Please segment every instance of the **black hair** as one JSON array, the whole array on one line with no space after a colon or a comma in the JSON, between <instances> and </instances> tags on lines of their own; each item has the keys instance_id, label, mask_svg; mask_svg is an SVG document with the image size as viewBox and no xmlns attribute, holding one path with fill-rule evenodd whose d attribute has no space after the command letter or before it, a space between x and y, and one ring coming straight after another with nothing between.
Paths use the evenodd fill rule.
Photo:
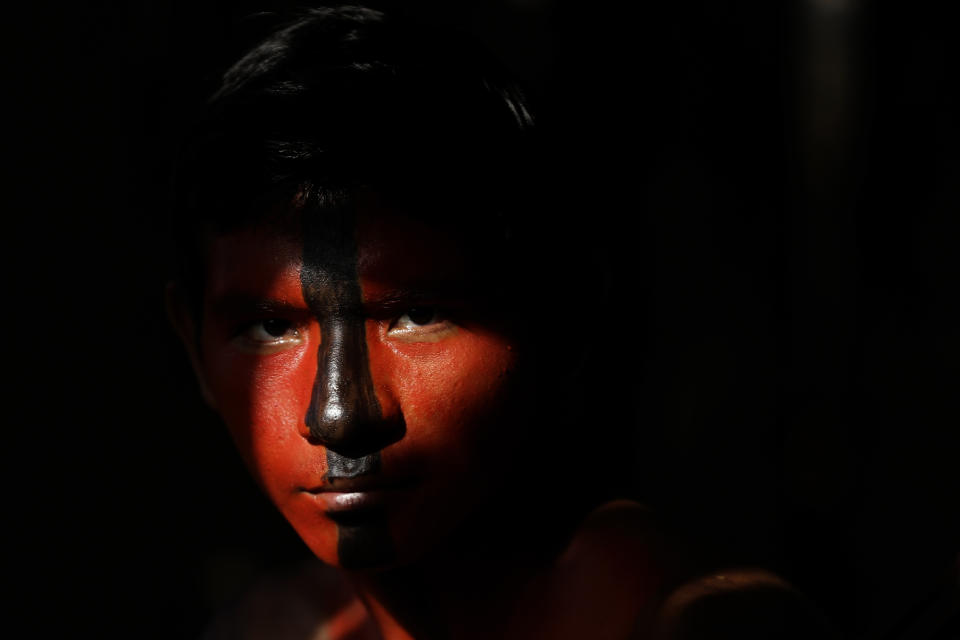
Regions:
<instances>
[{"instance_id":1,"label":"black hair","mask_svg":"<svg viewBox=\"0 0 960 640\"><path fill-rule=\"evenodd\" d=\"M496 60L463 35L428 25L405 14L392 14L357 6L303 8L286 17L223 74L221 82L205 105L182 150L176 178L174 231L180 239L180 280L196 271L197 244L193 235L201 226L224 232L261 219L277 208L297 203L319 209L353 198L360 190L370 190L416 215L449 220L452 209L456 222L478 237L519 235L540 209L542 162L527 101Z\"/></svg>"}]
</instances>

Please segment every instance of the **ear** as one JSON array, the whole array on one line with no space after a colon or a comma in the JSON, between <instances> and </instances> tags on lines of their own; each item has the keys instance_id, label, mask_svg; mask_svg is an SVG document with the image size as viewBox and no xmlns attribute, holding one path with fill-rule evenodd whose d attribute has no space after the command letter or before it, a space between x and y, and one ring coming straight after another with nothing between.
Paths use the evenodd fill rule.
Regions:
<instances>
[{"instance_id":1,"label":"ear","mask_svg":"<svg viewBox=\"0 0 960 640\"><path fill-rule=\"evenodd\" d=\"M165 291L165 303L168 319L186 350L203 398L212 409L216 410L216 404L206 379L199 350L199 336L195 313L191 308L184 291L182 287L173 282L168 282Z\"/></svg>"}]
</instances>

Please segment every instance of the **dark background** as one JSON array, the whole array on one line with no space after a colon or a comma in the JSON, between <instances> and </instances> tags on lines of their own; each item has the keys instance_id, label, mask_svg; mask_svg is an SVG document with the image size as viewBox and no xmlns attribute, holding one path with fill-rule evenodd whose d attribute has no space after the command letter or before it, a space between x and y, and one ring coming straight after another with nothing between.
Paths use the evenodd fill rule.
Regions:
<instances>
[{"instance_id":1,"label":"dark background","mask_svg":"<svg viewBox=\"0 0 960 640\"><path fill-rule=\"evenodd\" d=\"M957 41L944 4L826 0L636 3L500 0L432 4L485 42L526 83L543 125L572 158L564 183L576 205L557 213L557 224L604 225L614 293L610 302L588 292L574 292L542 320L587 325L612 397L605 420L634 435L622 492L650 503L691 542L703 567L758 563L781 573L815 600L839 628L854 638L920 638L917 623L955 577L960 536L958 314L960 175ZM14 581L35 634L44 638L54 625L94 629L100 637L196 637L209 616L258 576L309 557L305 548L249 481L216 418L204 408L163 313L162 294L167 255L166 188L177 137L215 70L228 60L226 43L256 26L238 18L283 2L140 2L116 3L37 3L8 12L5 62L7 165L7 341L12 373L8 486L12 504L7 551L22 569Z\"/></svg>"}]
</instances>

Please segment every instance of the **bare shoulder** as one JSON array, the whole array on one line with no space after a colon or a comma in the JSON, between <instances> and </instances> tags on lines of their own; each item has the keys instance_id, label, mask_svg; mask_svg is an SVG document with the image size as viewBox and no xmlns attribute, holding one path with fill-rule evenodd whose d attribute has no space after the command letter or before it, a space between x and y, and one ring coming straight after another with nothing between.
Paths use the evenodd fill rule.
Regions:
<instances>
[{"instance_id":1,"label":"bare shoulder","mask_svg":"<svg viewBox=\"0 0 960 640\"><path fill-rule=\"evenodd\" d=\"M379 637L365 607L350 585L337 570L316 561L289 571L270 575L260 580L231 606L219 613L203 635L203 640L337 640L341 638L363 639Z\"/></svg>"}]
</instances>

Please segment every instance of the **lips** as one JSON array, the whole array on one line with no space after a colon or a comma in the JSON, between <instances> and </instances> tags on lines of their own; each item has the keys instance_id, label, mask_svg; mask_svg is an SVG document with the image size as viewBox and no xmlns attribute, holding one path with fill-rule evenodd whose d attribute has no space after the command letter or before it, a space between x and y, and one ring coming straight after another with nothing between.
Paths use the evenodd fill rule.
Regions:
<instances>
[{"instance_id":1,"label":"lips","mask_svg":"<svg viewBox=\"0 0 960 640\"><path fill-rule=\"evenodd\" d=\"M414 483L412 480L400 480L388 479L381 476L372 475L370 476L344 477L334 477L326 478L323 484L309 488L301 488L300 491L310 495L327 513L341 513L358 512L382 509L398 498L401 494L412 487Z\"/></svg>"}]
</instances>

